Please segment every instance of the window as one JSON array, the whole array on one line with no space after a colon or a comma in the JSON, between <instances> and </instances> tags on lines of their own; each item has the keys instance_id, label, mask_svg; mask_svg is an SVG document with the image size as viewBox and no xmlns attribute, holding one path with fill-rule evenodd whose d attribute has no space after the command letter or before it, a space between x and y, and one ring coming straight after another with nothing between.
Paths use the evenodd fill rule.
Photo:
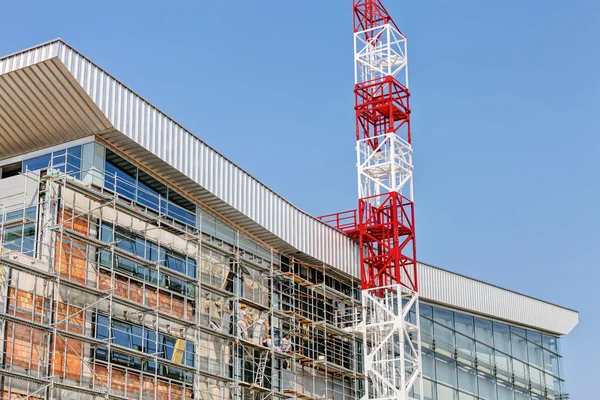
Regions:
<instances>
[{"instance_id":1,"label":"window","mask_svg":"<svg viewBox=\"0 0 600 400\"><path fill-rule=\"evenodd\" d=\"M457 387L457 373L456 362L448 358L442 356L436 355L435 360L436 371L437 381L444 383L453 387Z\"/></svg>"},{"instance_id":2,"label":"window","mask_svg":"<svg viewBox=\"0 0 600 400\"><path fill-rule=\"evenodd\" d=\"M499 380L497 383L498 396L498 400L513 400L514 398L514 389L513 385L504 382Z\"/></svg>"},{"instance_id":3,"label":"window","mask_svg":"<svg viewBox=\"0 0 600 400\"><path fill-rule=\"evenodd\" d=\"M474 337L474 324L473 317L458 313L455 313L455 330L469 337Z\"/></svg>"},{"instance_id":4,"label":"window","mask_svg":"<svg viewBox=\"0 0 600 400\"><path fill-rule=\"evenodd\" d=\"M107 223L102 223L100 231L100 240L104 242L116 242L116 247L133 255L155 262L188 276L195 277L197 271L196 260L192 258L169 249L159 248L158 245L119 227L113 232L113 227ZM194 287L181 279L160 274L163 279L159 279L158 274L155 270L121 256L116 256L116 267L129 274L149 282L156 283L160 282L163 287L169 288L179 293L194 296ZM102 266L109 267L113 266L109 251L101 250L99 254L99 261Z\"/></svg>"},{"instance_id":5,"label":"window","mask_svg":"<svg viewBox=\"0 0 600 400\"><path fill-rule=\"evenodd\" d=\"M80 180L81 174L81 168L82 150L81 146L77 146L67 149L67 160L66 173Z\"/></svg>"},{"instance_id":6,"label":"window","mask_svg":"<svg viewBox=\"0 0 600 400\"><path fill-rule=\"evenodd\" d=\"M477 394L477 373L475 369L469 367L463 366L458 366L458 388L468 393Z\"/></svg>"},{"instance_id":7,"label":"window","mask_svg":"<svg viewBox=\"0 0 600 400\"><path fill-rule=\"evenodd\" d=\"M478 373L478 379L479 395L482 399L489 400L497 400L496 391L496 380L491 376L484 374Z\"/></svg>"},{"instance_id":8,"label":"window","mask_svg":"<svg viewBox=\"0 0 600 400\"><path fill-rule=\"evenodd\" d=\"M1 175L0 179L5 179L20 174L22 171L22 162L17 162L15 163L9 164L4 166L0 168L1 170Z\"/></svg>"},{"instance_id":9,"label":"window","mask_svg":"<svg viewBox=\"0 0 600 400\"><path fill-rule=\"evenodd\" d=\"M475 336L477 340L482 342L490 346L494 345L493 344L493 338L492 323L491 321L475 318Z\"/></svg>"},{"instance_id":10,"label":"window","mask_svg":"<svg viewBox=\"0 0 600 400\"><path fill-rule=\"evenodd\" d=\"M40 156L23 161L23 168L22 166L23 171L34 171L44 169L49 167L51 159L51 154L46 154L41 156Z\"/></svg>"},{"instance_id":11,"label":"window","mask_svg":"<svg viewBox=\"0 0 600 400\"><path fill-rule=\"evenodd\" d=\"M194 363L194 345L162 333L158 335L158 341L155 331L127 322L113 319L111 329L112 335L109 335L109 318L101 314L96 314L96 339L107 339L111 336L113 344L132 349L152 356L156 355L160 358L167 359L173 362L192 367ZM182 369L164 366L159 363L158 365L152 360L121 353L117 350L112 351L111 362L119 363L137 369L142 369L148 372L157 372L166 377L188 381L192 380L192 374ZM95 356L102 360L107 361L107 349L98 349ZM178 357L172 357L175 351L180 351Z\"/></svg>"},{"instance_id":12,"label":"window","mask_svg":"<svg viewBox=\"0 0 600 400\"><path fill-rule=\"evenodd\" d=\"M4 229L4 247L29 255L33 255L35 248L35 236L36 232L34 223L30 223L26 224ZM10 218L7 215L7 220ZM22 211L20 211L21 214L22 216Z\"/></svg>"},{"instance_id":13,"label":"window","mask_svg":"<svg viewBox=\"0 0 600 400\"><path fill-rule=\"evenodd\" d=\"M157 212L160 212L174 219L191 226L196 226L196 205L175 191L168 188L156 179L133 165L115 153L107 149L105 163L105 179L104 186L109 190L114 191L129 199L149 208Z\"/></svg>"}]
</instances>

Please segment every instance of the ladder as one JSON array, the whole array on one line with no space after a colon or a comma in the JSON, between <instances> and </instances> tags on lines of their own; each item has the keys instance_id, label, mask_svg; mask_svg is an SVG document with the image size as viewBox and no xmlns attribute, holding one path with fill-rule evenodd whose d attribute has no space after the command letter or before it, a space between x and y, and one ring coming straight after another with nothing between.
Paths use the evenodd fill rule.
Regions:
<instances>
[{"instance_id":1,"label":"ladder","mask_svg":"<svg viewBox=\"0 0 600 400\"><path fill-rule=\"evenodd\" d=\"M260 387L262 387L264 383L264 375L266 367L267 362L269 357L270 351L262 351L257 371L254 384Z\"/></svg>"}]
</instances>

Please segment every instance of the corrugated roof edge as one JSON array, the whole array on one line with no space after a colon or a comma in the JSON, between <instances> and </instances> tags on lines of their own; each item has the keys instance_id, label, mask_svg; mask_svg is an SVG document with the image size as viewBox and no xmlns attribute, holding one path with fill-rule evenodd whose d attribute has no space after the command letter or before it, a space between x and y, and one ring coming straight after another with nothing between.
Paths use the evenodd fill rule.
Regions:
<instances>
[{"instance_id":1,"label":"corrugated roof edge","mask_svg":"<svg viewBox=\"0 0 600 400\"><path fill-rule=\"evenodd\" d=\"M192 134L205 145L213 151L229 161L235 166L242 170L282 200L297 210L332 230L341 235L346 236L344 233L330 226L311 214L308 213L297 206L279 194L236 163L231 160L222 153L207 143L192 131L188 129L168 115L168 114L127 85L100 66L64 40L61 37L56 38L0 57L0 61L50 44L59 43L69 48L78 54L100 70L101 70L117 82L125 87L153 107L171 121L186 131Z\"/></svg>"},{"instance_id":2,"label":"corrugated roof edge","mask_svg":"<svg viewBox=\"0 0 600 400\"><path fill-rule=\"evenodd\" d=\"M566 307L544 300L503 287L465 275L443 268L434 265L429 263L418 261L418 263L443 271L474 281L502 290L537 301L553 306L569 311L579 314L579 311Z\"/></svg>"}]
</instances>

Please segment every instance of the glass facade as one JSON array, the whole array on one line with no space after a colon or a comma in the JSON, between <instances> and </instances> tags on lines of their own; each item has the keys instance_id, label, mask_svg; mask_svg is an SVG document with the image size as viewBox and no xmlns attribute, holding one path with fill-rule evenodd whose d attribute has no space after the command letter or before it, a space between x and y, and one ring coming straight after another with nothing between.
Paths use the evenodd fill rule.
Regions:
<instances>
[{"instance_id":1,"label":"glass facade","mask_svg":"<svg viewBox=\"0 0 600 400\"><path fill-rule=\"evenodd\" d=\"M420 319L422 332L424 385L423 394L425 400L518 400L563 399L565 391L561 359L560 341L557 337L439 307L421 304ZM103 189L128 199L140 206L161 214L189 227L198 228L200 219L202 232L230 243L237 243L236 230L110 150L104 149L103 165L97 169L102 176L101 185ZM124 230L113 230L112 226L102 224L99 234L100 241L116 243L119 249L142 259L154 262L192 278L198 275L196 261L185 255L167 250ZM100 264L105 268L115 267L122 272L184 296L194 296L193 287L175 276L161 275L126 256L99 251ZM28 254L35 253L35 232L36 207L0 213L3 228L4 246ZM34 171L51 167L79 179L85 169L81 160L82 146L74 147L23 160L22 171ZM170 339L166 336L158 338L146 335L142 327L115 321L112 335L118 344L145 352L161 352L168 356ZM266 259L271 259L271 251L248 238L241 236L239 241L241 249ZM360 291L329 277L325 285L360 300ZM122 358L124 363L144 370L158 368L168 374L166 366L142 365L140 360L116 352L111 357ZM281 267L284 272L292 268L296 274L310 281L319 281L318 277L293 265L281 255ZM109 327L97 332L98 338L108 337ZM189 379L176 368L170 369L183 380ZM98 315L99 327L107 317ZM107 358L107 354L97 356Z\"/></svg>"},{"instance_id":2,"label":"glass facade","mask_svg":"<svg viewBox=\"0 0 600 400\"><path fill-rule=\"evenodd\" d=\"M534 331L438 307L422 304L420 307L423 351L424 400L517 400L562 399L565 391L561 365L560 343L559 338Z\"/></svg>"},{"instance_id":3,"label":"glass facade","mask_svg":"<svg viewBox=\"0 0 600 400\"><path fill-rule=\"evenodd\" d=\"M111 340L112 344L146 354L151 357L140 357L122 352L117 350L111 351L110 361L118 364L152 373L156 372L160 375L173 379L192 382L194 374L179 368L160 363L161 358L176 363L194 367L194 344L162 333L157 334L156 330L121 320L111 319L107 316L99 313L95 317L95 335L98 340ZM108 361L108 349L96 349L96 357L101 360ZM158 361L153 360L152 357Z\"/></svg>"}]
</instances>

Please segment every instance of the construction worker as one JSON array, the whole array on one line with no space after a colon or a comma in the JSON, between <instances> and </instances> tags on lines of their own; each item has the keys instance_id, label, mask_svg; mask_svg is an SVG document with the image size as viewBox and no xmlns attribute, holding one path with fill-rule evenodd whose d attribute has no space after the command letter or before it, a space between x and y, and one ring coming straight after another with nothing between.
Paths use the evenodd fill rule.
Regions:
<instances>
[{"instance_id":1,"label":"construction worker","mask_svg":"<svg viewBox=\"0 0 600 400\"><path fill-rule=\"evenodd\" d=\"M246 304L241 304L237 322L237 336L243 338L241 339L247 340L248 338L248 327L247 318L248 320L247 308Z\"/></svg>"},{"instance_id":2,"label":"construction worker","mask_svg":"<svg viewBox=\"0 0 600 400\"><path fill-rule=\"evenodd\" d=\"M291 352L292 350L292 344L291 339L289 334L286 334L282 340L281 341L281 345L280 347L282 352Z\"/></svg>"},{"instance_id":3,"label":"construction worker","mask_svg":"<svg viewBox=\"0 0 600 400\"><path fill-rule=\"evenodd\" d=\"M253 343L258 344L256 345L263 343L263 338L269 328L268 326L268 322L264 315L259 315L256 319L253 324L253 330L252 339Z\"/></svg>"},{"instance_id":4,"label":"construction worker","mask_svg":"<svg viewBox=\"0 0 600 400\"><path fill-rule=\"evenodd\" d=\"M270 335L266 335L265 340L264 338L263 345L266 347L271 348L273 347L273 343Z\"/></svg>"}]
</instances>

